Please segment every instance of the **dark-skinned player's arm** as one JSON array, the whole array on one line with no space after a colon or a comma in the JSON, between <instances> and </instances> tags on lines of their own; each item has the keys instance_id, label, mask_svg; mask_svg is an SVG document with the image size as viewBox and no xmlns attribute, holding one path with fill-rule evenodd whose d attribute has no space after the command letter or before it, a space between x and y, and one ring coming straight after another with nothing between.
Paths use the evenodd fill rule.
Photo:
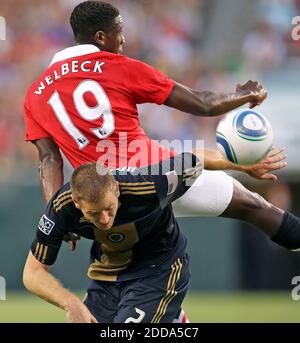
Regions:
<instances>
[{"instance_id":1,"label":"dark-skinned player's arm","mask_svg":"<svg viewBox=\"0 0 300 343\"><path fill-rule=\"evenodd\" d=\"M249 81L243 85L237 85L235 93L216 93L209 91L197 91L178 83L175 83L174 87L166 101L164 103L165 105L179 110L188 113L199 116L218 116L248 103L250 108L252 108L262 103L267 96L267 91L258 81Z\"/></svg>"},{"instance_id":2,"label":"dark-skinned player's arm","mask_svg":"<svg viewBox=\"0 0 300 343\"><path fill-rule=\"evenodd\" d=\"M51 138L43 138L38 140L32 141L38 150L39 160L38 164L39 170L40 183L41 187L44 197L46 204L50 200L55 193L62 187L64 181L63 168L63 160L61 154L57 145Z\"/></svg>"},{"instance_id":3,"label":"dark-skinned player's arm","mask_svg":"<svg viewBox=\"0 0 300 343\"><path fill-rule=\"evenodd\" d=\"M38 164L39 166L39 171L40 183L46 204L50 200L55 193L62 187L64 181L63 166L63 160L61 154L57 145L51 138L43 138L38 140L32 141L38 150L39 160ZM80 236L72 233L68 233L64 238L65 241L69 243L70 248L73 252L76 248L76 244L79 239L80 241Z\"/></svg>"},{"instance_id":4,"label":"dark-skinned player's arm","mask_svg":"<svg viewBox=\"0 0 300 343\"><path fill-rule=\"evenodd\" d=\"M277 180L276 175L272 174L272 171L278 170L283 168L287 166L287 163L283 160L285 160L286 156L283 149L273 148L267 155L266 157L259 161L255 164L251 165L241 165L233 163L227 160L218 150L208 149L201 150L199 149L194 149L193 152L203 163L205 169L210 170L230 170L243 172L257 179L264 180Z\"/></svg>"},{"instance_id":5,"label":"dark-skinned player's arm","mask_svg":"<svg viewBox=\"0 0 300 343\"><path fill-rule=\"evenodd\" d=\"M43 264L36 259L30 250L23 272L23 281L24 285L28 290L37 295L46 301L66 311L67 313L67 322L76 323L97 323L97 321L80 299L76 295L64 288L61 284L49 271L49 266Z\"/></svg>"}]
</instances>

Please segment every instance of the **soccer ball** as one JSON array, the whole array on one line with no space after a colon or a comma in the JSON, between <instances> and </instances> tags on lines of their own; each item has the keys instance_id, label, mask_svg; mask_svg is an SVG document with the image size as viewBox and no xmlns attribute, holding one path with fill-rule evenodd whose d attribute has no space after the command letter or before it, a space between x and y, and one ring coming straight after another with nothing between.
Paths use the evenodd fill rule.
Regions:
<instances>
[{"instance_id":1,"label":"soccer ball","mask_svg":"<svg viewBox=\"0 0 300 343\"><path fill-rule=\"evenodd\" d=\"M264 157L271 150L273 143L273 130L271 125L264 115L256 111L249 109L241 109L241 110L230 112L222 119L218 125L216 135L218 150L230 161L234 163L246 165L252 164L257 162Z\"/></svg>"}]
</instances>

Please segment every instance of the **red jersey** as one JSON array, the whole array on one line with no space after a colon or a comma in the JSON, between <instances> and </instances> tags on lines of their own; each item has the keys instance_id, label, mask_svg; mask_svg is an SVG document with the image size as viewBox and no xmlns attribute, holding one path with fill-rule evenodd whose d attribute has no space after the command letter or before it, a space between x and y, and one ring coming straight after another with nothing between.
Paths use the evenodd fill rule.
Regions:
<instances>
[{"instance_id":1,"label":"red jersey","mask_svg":"<svg viewBox=\"0 0 300 343\"><path fill-rule=\"evenodd\" d=\"M175 82L161 72L148 65L125 56L101 51L93 45L80 45L63 50L55 55L49 68L30 86L25 99L25 114L26 140L31 141L51 136L74 168L82 164L93 161L98 161L110 167L141 166L155 163L172 155L172 153L147 137L140 125L137 108L137 104L150 103L163 104L170 94Z\"/></svg>"}]
</instances>

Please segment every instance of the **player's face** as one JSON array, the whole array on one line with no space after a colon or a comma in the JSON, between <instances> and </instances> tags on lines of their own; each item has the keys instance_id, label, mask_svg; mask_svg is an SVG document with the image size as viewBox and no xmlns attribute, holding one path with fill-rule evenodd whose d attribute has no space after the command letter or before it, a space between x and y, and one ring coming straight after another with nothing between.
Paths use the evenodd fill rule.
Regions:
<instances>
[{"instance_id":1,"label":"player's face","mask_svg":"<svg viewBox=\"0 0 300 343\"><path fill-rule=\"evenodd\" d=\"M118 54L123 52L123 46L125 42L125 39L123 33L123 20L121 16L120 15L115 18L115 22L112 28L109 32L101 34L98 32L95 37L100 49L109 52L116 53Z\"/></svg>"},{"instance_id":2,"label":"player's face","mask_svg":"<svg viewBox=\"0 0 300 343\"><path fill-rule=\"evenodd\" d=\"M91 222L100 230L106 231L110 229L113 225L117 212L119 205L118 197L119 195L118 189L118 185L116 185L116 189L108 190L106 194L99 201L99 203L91 203L84 201L85 200L80 201L80 208L84 215L87 220Z\"/></svg>"}]
</instances>

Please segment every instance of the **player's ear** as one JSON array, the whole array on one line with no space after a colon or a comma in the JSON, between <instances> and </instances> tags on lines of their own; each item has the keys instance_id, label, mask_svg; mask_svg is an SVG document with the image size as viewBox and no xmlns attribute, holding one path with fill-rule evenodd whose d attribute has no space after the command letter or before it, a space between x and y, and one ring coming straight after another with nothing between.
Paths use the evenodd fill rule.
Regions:
<instances>
[{"instance_id":1,"label":"player's ear","mask_svg":"<svg viewBox=\"0 0 300 343\"><path fill-rule=\"evenodd\" d=\"M120 193L119 182L116 181L115 185L115 189L117 197L121 196L120 195Z\"/></svg>"},{"instance_id":2,"label":"player's ear","mask_svg":"<svg viewBox=\"0 0 300 343\"><path fill-rule=\"evenodd\" d=\"M106 42L106 35L104 31L97 31L95 34L95 41L98 46L100 46L100 48L105 46Z\"/></svg>"},{"instance_id":3,"label":"player's ear","mask_svg":"<svg viewBox=\"0 0 300 343\"><path fill-rule=\"evenodd\" d=\"M72 197L72 199L74 203L76 208L80 209L80 207L78 201L73 197L75 196L71 195Z\"/></svg>"}]
</instances>

